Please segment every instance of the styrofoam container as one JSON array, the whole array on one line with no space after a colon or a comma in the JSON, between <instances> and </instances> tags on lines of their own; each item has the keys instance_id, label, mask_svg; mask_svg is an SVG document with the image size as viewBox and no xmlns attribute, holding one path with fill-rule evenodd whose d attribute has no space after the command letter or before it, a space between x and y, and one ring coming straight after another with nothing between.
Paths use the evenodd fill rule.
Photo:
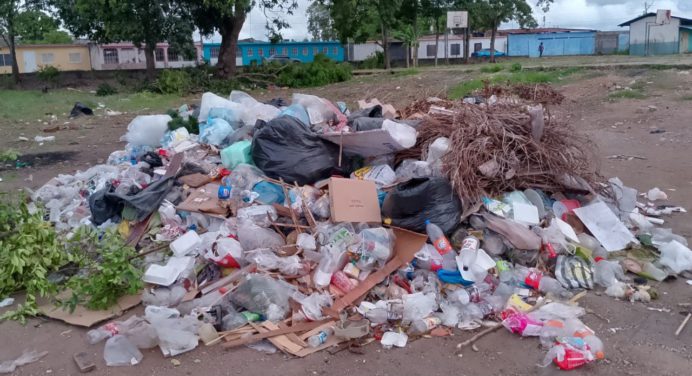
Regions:
<instances>
[{"instance_id":1,"label":"styrofoam container","mask_svg":"<svg viewBox=\"0 0 692 376\"><path fill-rule=\"evenodd\" d=\"M175 256L180 257L188 255L201 245L202 240L195 230L191 230L186 233L174 241L170 243L170 248L173 252Z\"/></svg>"},{"instance_id":2,"label":"styrofoam container","mask_svg":"<svg viewBox=\"0 0 692 376\"><path fill-rule=\"evenodd\" d=\"M166 265L161 265L153 264L148 267L143 277L143 282L164 286L169 286L177 280L181 273L194 264L194 258L190 257L171 257L168 261Z\"/></svg>"}]
</instances>

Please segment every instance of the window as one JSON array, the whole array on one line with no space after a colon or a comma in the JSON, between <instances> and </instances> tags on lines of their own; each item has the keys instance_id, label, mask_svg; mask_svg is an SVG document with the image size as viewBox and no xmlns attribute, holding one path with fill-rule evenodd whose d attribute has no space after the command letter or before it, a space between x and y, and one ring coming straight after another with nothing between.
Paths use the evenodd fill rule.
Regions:
<instances>
[{"instance_id":1,"label":"window","mask_svg":"<svg viewBox=\"0 0 692 376\"><path fill-rule=\"evenodd\" d=\"M436 56L436 45L427 45L426 48L426 56L428 57L432 57Z\"/></svg>"},{"instance_id":2,"label":"window","mask_svg":"<svg viewBox=\"0 0 692 376\"><path fill-rule=\"evenodd\" d=\"M253 48L248 48L247 51L247 55L248 57L252 57L253 55Z\"/></svg>"},{"instance_id":3,"label":"window","mask_svg":"<svg viewBox=\"0 0 692 376\"><path fill-rule=\"evenodd\" d=\"M308 47L303 47L302 51L302 55L304 56L308 56L309 51Z\"/></svg>"},{"instance_id":4,"label":"window","mask_svg":"<svg viewBox=\"0 0 692 376\"><path fill-rule=\"evenodd\" d=\"M240 48L238 46L236 49L236 57L238 57L242 56L242 53Z\"/></svg>"},{"instance_id":5,"label":"window","mask_svg":"<svg viewBox=\"0 0 692 376\"><path fill-rule=\"evenodd\" d=\"M475 43L474 46L474 52L476 52L482 50L482 43Z\"/></svg>"},{"instance_id":6,"label":"window","mask_svg":"<svg viewBox=\"0 0 692 376\"><path fill-rule=\"evenodd\" d=\"M337 56L339 52L338 47L333 47L332 52L332 54L336 56L336 54Z\"/></svg>"},{"instance_id":7,"label":"window","mask_svg":"<svg viewBox=\"0 0 692 376\"><path fill-rule=\"evenodd\" d=\"M218 58L220 53L220 47L211 47L210 50L210 57L213 58Z\"/></svg>"},{"instance_id":8,"label":"window","mask_svg":"<svg viewBox=\"0 0 692 376\"><path fill-rule=\"evenodd\" d=\"M52 64L54 61L54 54L52 53L45 53L41 54L42 63L45 64Z\"/></svg>"},{"instance_id":9,"label":"window","mask_svg":"<svg viewBox=\"0 0 692 376\"><path fill-rule=\"evenodd\" d=\"M283 47L281 50L281 54L284 55L288 55L288 49L287 47Z\"/></svg>"},{"instance_id":10,"label":"window","mask_svg":"<svg viewBox=\"0 0 692 376\"><path fill-rule=\"evenodd\" d=\"M323 47L322 52L325 56L326 55L330 52L329 51L328 47Z\"/></svg>"},{"instance_id":11,"label":"window","mask_svg":"<svg viewBox=\"0 0 692 376\"><path fill-rule=\"evenodd\" d=\"M107 48L103 50L103 54L104 64L118 64L119 62L118 54L118 50L114 48Z\"/></svg>"},{"instance_id":12,"label":"window","mask_svg":"<svg viewBox=\"0 0 692 376\"><path fill-rule=\"evenodd\" d=\"M317 55L319 52L319 48L317 47L313 47L313 55Z\"/></svg>"},{"instance_id":13,"label":"window","mask_svg":"<svg viewBox=\"0 0 692 376\"><path fill-rule=\"evenodd\" d=\"M11 66L12 64L12 56L9 54L0 54L0 66Z\"/></svg>"},{"instance_id":14,"label":"window","mask_svg":"<svg viewBox=\"0 0 692 376\"><path fill-rule=\"evenodd\" d=\"M81 53L69 53L69 62L73 64L80 64L82 61Z\"/></svg>"},{"instance_id":15,"label":"window","mask_svg":"<svg viewBox=\"0 0 692 376\"><path fill-rule=\"evenodd\" d=\"M297 47L293 47L292 50L292 54L293 56L297 56L298 54L298 49Z\"/></svg>"},{"instance_id":16,"label":"window","mask_svg":"<svg viewBox=\"0 0 692 376\"><path fill-rule=\"evenodd\" d=\"M276 49L273 47L272 46L269 50L270 57L272 55L276 55Z\"/></svg>"},{"instance_id":17,"label":"window","mask_svg":"<svg viewBox=\"0 0 692 376\"><path fill-rule=\"evenodd\" d=\"M261 48L258 48L258 56L262 57L263 55L264 57L264 52L263 48L259 47Z\"/></svg>"},{"instance_id":18,"label":"window","mask_svg":"<svg viewBox=\"0 0 692 376\"><path fill-rule=\"evenodd\" d=\"M165 61L164 50L163 48L156 48L155 51L155 61L161 62Z\"/></svg>"},{"instance_id":19,"label":"window","mask_svg":"<svg viewBox=\"0 0 692 376\"><path fill-rule=\"evenodd\" d=\"M458 43L454 44L451 44L451 55L455 56L459 56L461 54L460 49L460 44Z\"/></svg>"},{"instance_id":20,"label":"window","mask_svg":"<svg viewBox=\"0 0 692 376\"><path fill-rule=\"evenodd\" d=\"M178 61L180 60L180 56L178 52L174 49L172 48L168 48L167 53L169 62L170 61Z\"/></svg>"}]
</instances>

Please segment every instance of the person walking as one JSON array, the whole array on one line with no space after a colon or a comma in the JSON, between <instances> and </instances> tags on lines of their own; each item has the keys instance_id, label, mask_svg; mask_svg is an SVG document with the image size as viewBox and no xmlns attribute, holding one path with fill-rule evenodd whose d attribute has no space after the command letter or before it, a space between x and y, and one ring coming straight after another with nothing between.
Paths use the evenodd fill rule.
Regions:
<instances>
[{"instance_id":1,"label":"person walking","mask_svg":"<svg viewBox=\"0 0 692 376\"><path fill-rule=\"evenodd\" d=\"M538 48L539 52L539 57L541 57L542 58L544 50L544 47L543 42L541 42Z\"/></svg>"}]
</instances>

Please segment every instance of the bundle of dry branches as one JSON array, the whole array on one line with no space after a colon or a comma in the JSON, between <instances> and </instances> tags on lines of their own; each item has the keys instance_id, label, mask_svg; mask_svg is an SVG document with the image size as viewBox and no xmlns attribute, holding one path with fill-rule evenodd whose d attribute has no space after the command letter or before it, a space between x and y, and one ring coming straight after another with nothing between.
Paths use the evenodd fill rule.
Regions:
<instances>
[{"instance_id":1,"label":"bundle of dry branches","mask_svg":"<svg viewBox=\"0 0 692 376\"><path fill-rule=\"evenodd\" d=\"M477 200L486 195L495 195L518 189L538 188L551 192L566 190L564 176L579 177L593 186L596 179L595 167L591 165L593 150L589 141L565 124L546 117L542 134L537 141L532 135L531 118L525 106L508 103L499 103L492 106L464 104L457 101L452 109L456 115L429 115L420 127L417 143L413 148L400 153L397 157L399 161L408 158L424 159L429 145L438 137L446 137L450 139L451 150L443 157L444 171L462 199Z\"/></svg>"}]
</instances>

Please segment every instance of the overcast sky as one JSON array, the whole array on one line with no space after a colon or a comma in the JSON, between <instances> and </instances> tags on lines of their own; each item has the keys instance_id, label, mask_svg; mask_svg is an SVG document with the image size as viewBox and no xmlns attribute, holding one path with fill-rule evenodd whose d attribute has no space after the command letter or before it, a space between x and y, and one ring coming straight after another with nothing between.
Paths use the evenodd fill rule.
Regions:
<instances>
[{"instance_id":1,"label":"overcast sky","mask_svg":"<svg viewBox=\"0 0 692 376\"><path fill-rule=\"evenodd\" d=\"M602 30L627 30L623 28L618 28L617 25L643 13L645 0L556 0L549 12L545 14L545 26L552 27L584 28ZM301 40L309 36L307 30L307 18L305 11L311 0L298 0L299 7L294 14L285 16L291 27L281 33L285 39ZM254 38L260 40L266 40L265 22L267 17L256 6L249 15L241 32L240 38ZM658 9L671 9L673 16L692 18L692 0L655 0L651 11ZM534 17L543 25L543 12L539 9L534 7ZM217 35L210 39L219 43L221 38ZM503 27L517 27L517 25L510 23ZM532 5L536 0L527 0ZM649 4L653 0L647 0Z\"/></svg>"}]
</instances>

